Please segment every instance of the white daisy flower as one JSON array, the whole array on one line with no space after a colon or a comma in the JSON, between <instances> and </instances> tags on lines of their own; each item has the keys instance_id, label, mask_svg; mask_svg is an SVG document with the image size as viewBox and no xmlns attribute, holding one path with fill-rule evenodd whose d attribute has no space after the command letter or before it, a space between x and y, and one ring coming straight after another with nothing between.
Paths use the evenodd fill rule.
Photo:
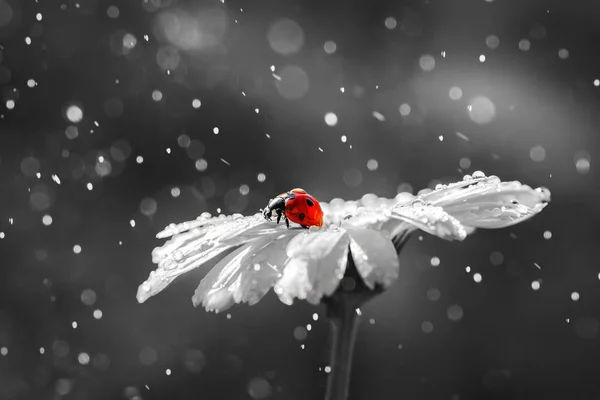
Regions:
<instances>
[{"instance_id":1,"label":"white daisy flower","mask_svg":"<svg viewBox=\"0 0 600 400\"><path fill-rule=\"evenodd\" d=\"M420 229L444 239L461 241L476 228L500 228L517 224L539 213L550 201L550 192L544 188L533 189L518 182L502 182L497 176L486 176L481 171L465 177L462 181L446 185L439 185L433 190L423 190L416 196L402 192L392 199L382 198L370 193L355 202L337 199L321 204L324 215L323 227L306 229L292 223L291 228L265 220L262 213L251 216L234 215L213 217L205 212L195 220L169 226L157 234L158 238L170 238L163 246L155 248L151 260L159 266L138 289L137 298L140 304L163 290L179 276L201 266L217 256L230 252L211 269L200 283L192 299L195 306L202 304L206 310L222 311L237 303L255 304L272 288L284 304L291 304L297 298L316 304L333 295L347 271L347 266L352 263L364 285L370 290L380 290L389 287L397 277L399 268L398 251L411 232Z\"/></svg>"}]
</instances>

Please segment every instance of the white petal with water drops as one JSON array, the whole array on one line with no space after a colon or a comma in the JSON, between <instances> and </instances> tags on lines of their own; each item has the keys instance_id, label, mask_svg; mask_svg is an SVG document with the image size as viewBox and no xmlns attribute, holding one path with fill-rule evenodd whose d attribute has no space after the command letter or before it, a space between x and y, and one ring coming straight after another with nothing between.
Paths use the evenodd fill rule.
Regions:
<instances>
[{"instance_id":1,"label":"white petal with water drops","mask_svg":"<svg viewBox=\"0 0 600 400\"><path fill-rule=\"evenodd\" d=\"M234 216L205 219L206 224L189 230L184 229L185 223L180 225L183 232L175 235L161 247L155 248L152 253L153 262L158 264L158 269L151 272L149 278L138 287L137 300L141 303L160 292L170 284L175 278L200 266L207 261L236 246L244 243L243 239L233 240L228 240L236 237L245 231L265 222L262 217L256 215L251 217ZM187 225L193 225L194 221L189 221Z\"/></svg>"},{"instance_id":2,"label":"white petal with water drops","mask_svg":"<svg viewBox=\"0 0 600 400\"><path fill-rule=\"evenodd\" d=\"M287 246L287 252L289 259L285 266L282 277L275 286L275 291L282 302L289 305L293 303L294 298L305 299L313 304L318 304L323 296L329 296L335 291L344 275L347 264L349 237L346 231L339 229L331 230L317 230L313 232L309 231L295 236Z\"/></svg>"},{"instance_id":3,"label":"white petal with water drops","mask_svg":"<svg viewBox=\"0 0 600 400\"><path fill-rule=\"evenodd\" d=\"M368 229L349 230L350 238L350 248L355 265L364 282L369 288L374 289L376 285L381 285L385 288L389 287L398 277L399 267L398 255L391 241L380 232Z\"/></svg>"}]
</instances>

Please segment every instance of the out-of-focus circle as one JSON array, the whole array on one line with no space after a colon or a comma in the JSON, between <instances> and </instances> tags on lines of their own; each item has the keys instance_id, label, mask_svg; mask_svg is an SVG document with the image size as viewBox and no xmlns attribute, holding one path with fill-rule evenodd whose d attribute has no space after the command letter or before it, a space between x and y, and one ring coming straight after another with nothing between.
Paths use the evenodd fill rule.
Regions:
<instances>
[{"instance_id":1,"label":"out-of-focus circle","mask_svg":"<svg viewBox=\"0 0 600 400\"><path fill-rule=\"evenodd\" d=\"M139 357L139 359L141 364L147 366L153 365L157 360L158 356L156 351L153 348L146 346L140 350Z\"/></svg>"},{"instance_id":2,"label":"out-of-focus circle","mask_svg":"<svg viewBox=\"0 0 600 400\"><path fill-rule=\"evenodd\" d=\"M324 51L328 54L332 54L336 52L337 46L335 42L333 41L326 41L324 45Z\"/></svg>"},{"instance_id":3,"label":"out-of-focus circle","mask_svg":"<svg viewBox=\"0 0 600 400\"><path fill-rule=\"evenodd\" d=\"M130 33L126 33L123 37L122 41L124 49L131 50L137 45L137 39L134 35Z\"/></svg>"},{"instance_id":4,"label":"out-of-focus circle","mask_svg":"<svg viewBox=\"0 0 600 400\"><path fill-rule=\"evenodd\" d=\"M248 392L251 398L256 400L263 399L270 397L272 393L272 389L270 384L265 378L259 377L251 379L248 385Z\"/></svg>"},{"instance_id":5,"label":"out-of-focus circle","mask_svg":"<svg viewBox=\"0 0 600 400\"><path fill-rule=\"evenodd\" d=\"M201 101L198 99L194 99L192 102L192 104L193 108L198 109L201 107Z\"/></svg>"},{"instance_id":6,"label":"out-of-focus circle","mask_svg":"<svg viewBox=\"0 0 600 400\"><path fill-rule=\"evenodd\" d=\"M32 156L28 156L30 157L25 157L21 162L21 172L26 176L31 177L35 176L35 174L39 172L40 168L40 163L38 159Z\"/></svg>"},{"instance_id":7,"label":"out-of-focus circle","mask_svg":"<svg viewBox=\"0 0 600 400\"><path fill-rule=\"evenodd\" d=\"M294 329L294 336L296 340L301 341L305 340L307 337L307 331L305 327L303 326L299 326Z\"/></svg>"},{"instance_id":8,"label":"out-of-focus circle","mask_svg":"<svg viewBox=\"0 0 600 400\"><path fill-rule=\"evenodd\" d=\"M529 40L527 39L521 39L518 44L519 49L523 51L529 51L531 46L531 44Z\"/></svg>"},{"instance_id":9,"label":"out-of-focus circle","mask_svg":"<svg viewBox=\"0 0 600 400\"><path fill-rule=\"evenodd\" d=\"M285 66L278 75L280 79L275 81L275 85L280 95L285 99L292 100L302 98L309 91L309 77L303 69L297 66Z\"/></svg>"},{"instance_id":10,"label":"out-of-focus circle","mask_svg":"<svg viewBox=\"0 0 600 400\"><path fill-rule=\"evenodd\" d=\"M440 299L441 295L441 293L439 289L435 288L429 288L427 292L427 298L431 301L436 301Z\"/></svg>"},{"instance_id":11,"label":"out-of-focus circle","mask_svg":"<svg viewBox=\"0 0 600 400\"><path fill-rule=\"evenodd\" d=\"M569 52L568 50L563 48L564 49L560 49L558 53L559 58L566 60L569 56Z\"/></svg>"},{"instance_id":12,"label":"out-of-focus circle","mask_svg":"<svg viewBox=\"0 0 600 400\"><path fill-rule=\"evenodd\" d=\"M250 189L248 185L244 184L243 184L239 187L239 191L241 195L245 196L249 194Z\"/></svg>"},{"instance_id":13,"label":"out-of-focus circle","mask_svg":"<svg viewBox=\"0 0 600 400\"><path fill-rule=\"evenodd\" d=\"M115 19L119 17L120 12L118 7L114 5L110 5L107 10L107 14L110 18Z\"/></svg>"},{"instance_id":14,"label":"out-of-focus circle","mask_svg":"<svg viewBox=\"0 0 600 400\"><path fill-rule=\"evenodd\" d=\"M378 169L378 161L374 159L369 159L367 163L367 167L369 171L374 171Z\"/></svg>"},{"instance_id":15,"label":"out-of-focus circle","mask_svg":"<svg viewBox=\"0 0 600 400\"><path fill-rule=\"evenodd\" d=\"M190 146L191 142L191 140L189 136L185 134L181 134L178 138L177 141L179 146L183 148L186 148Z\"/></svg>"},{"instance_id":16,"label":"out-of-focus circle","mask_svg":"<svg viewBox=\"0 0 600 400\"><path fill-rule=\"evenodd\" d=\"M488 98L484 96L478 96L471 99L470 103L468 107L470 119L474 122L481 125L490 123L495 119L496 113L496 108L493 102Z\"/></svg>"},{"instance_id":17,"label":"out-of-focus circle","mask_svg":"<svg viewBox=\"0 0 600 400\"><path fill-rule=\"evenodd\" d=\"M147 216L151 216L155 214L157 210L157 201L152 198L147 197L147 198L142 199L140 203L140 209L141 213Z\"/></svg>"},{"instance_id":18,"label":"out-of-focus circle","mask_svg":"<svg viewBox=\"0 0 600 400\"><path fill-rule=\"evenodd\" d=\"M76 126L70 125L65 130L65 135L68 139L72 140L77 138L79 134L78 129Z\"/></svg>"},{"instance_id":19,"label":"out-of-focus circle","mask_svg":"<svg viewBox=\"0 0 600 400\"><path fill-rule=\"evenodd\" d=\"M459 164L460 168L465 170L470 168L471 164L471 160L468 158L464 157L460 159Z\"/></svg>"},{"instance_id":20,"label":"out-of-focus circle","mask_svg":"<svg viewBox=\"0 0 600 400\"><path fill-rule=\"evenodd\" d=\"M537 162L541 162L545 160L546 156L546 152L543 146L538 145L533 147L530 150L530 157L533 161Z\"/></svg>"},{"instance_id":21,"label":"out-of-focus circle","mask_svg":"<svg viewBox=\"0 0 600 400\"><path fill-rule=\"evenodd\" d=\"M530 29L529 34L532 39L539 40L543 39L546 36L547 32L546 28L542 25L539 23L537 23Z\"/></svg>"},{"instance_id":22,"label":"out-of-focus circle","mask_svg":"<svg viewBox=\"0 0 600 400\"><path fill-rule=\"evenodd\" d=\"M428 72L433 70L435 66L435 60L433 56L431 55L424 55L420 57L419 62L420 68L424 71Z\"/></svg>"},{"instance_id":23,"label":"out-of-focus circle","mask_svg":"<svg viewBox=\"0 0 600 400\"><path fill-rule=\"evenodd\" d=\"M425 333L430 333L432 332L434 327L432 322L430 321L424 321L421 326L422 331Z\"/></svg>"},{"instance_id":24,"label":"out-of-focus circle","mask_svg":"<svg viewBox=\"0 0 600 400\"><path fill-rule=\"evenodd\" d=\"M68 379L58 379L56 382L55 386L55 390L57 394L61 396L65 396L69 394L71 392L72 386L72 382Z\"/></svg>"},{"instance_id":25,"label":"out-of-focus circle","mask_svg":"<svg viewBox=\"0 0 600 400\"><path fill-rule=\"evenodd\" d=\"M0 28L2 28L9 25L14 16L14 11L12 7L8 2L4 0L0 0Z\"/></svg>"},{"instance_id":26,"label":"out-of-focus circle","mask_svg":"<svg viewBox=\"0 0 600 400\"><path fill-rule=\"evenodd\" d=\"M456 304L448 307L447 311L447 315L450 320L453 321L460 321L463 317L464 313L462 307Z\"/></svg>"},{"instance_id":27,"label":"out-of-focus circle","mask_svg":"<svg viewBox=\"0 0 600 400\"><path fill-rule=\"evenodd\" d=\"M259 173L257 176L258 183L259 182L265 182L266 178L266 175L263 173Z\"/></svg>"},{"instance_id":28,"label":"out-of-focus circle","mask_svg":"<svg viewBox=\"0 0 600 400\"><path fill-rule=\"evenodd\" d=\"M363 176L360 170L353 168L346 170L343 175L343 180L346 185L351 188L355 188L361 185L361 184L363 180Z\"/></svg>"},{"instance_id":29,"label":"out-of-focus circle","mask_svg":"<svg viewBox=\"0 0 600 400\"><path fill-rule=\"evenodd\" d=\"M500 42L500 39L495 35L490 35L486 37L486 45L491 49L495 49L499 46Z\"/></svg>"},{"instance_id":30,"label":"out-of-focus circle","mask_svg":"<svg viewBox=\"0 0 600 400\"><path fill-rule=\"evenodd\" d=\"M65 115L68 120L73 123L77 123L81 121L83 117L83 111L80 106L73 104L68 106L67 107L65 111Z\"/></svg>"},{"instance_id":31,"label":"out-of-focus circle","mask_svg":"<svg viewBox=\"0 0 600 400\"><path fill-rule=\"evenodd\" d=\"M453 100L459 100L462 96L463 93L461 88L457 86L454 86L450 88L449 93L449 97Z\"/></svg>"},{"instance_id":32,"label":"out-of-focus circle","mask_svg":"<svg viewBox=\"0 0 600 400\"><path fill-rule=\"evenodd\" d=\"M173 70L177 68L180 62L180 58L179 51L175 47L171 46L164 46L159 49L156 56L157 64L162 70Z\"/></svg>"},{"instance_id":33,"label":"out-of-focus circle","mask_svg":"<svg viewBox=\"0 0 600 400\"><path fill-rule=\"evenodd\" d=\"M577 172L581 174L584 174L589 172L591 165L591 157L589 153L585 151L580 151L574 154L573 159Z\"/></svg>"},{"instance_id":34,"label":"out-of-focus circle","mask_svg":"<svg viewBox=\"0 0 600 400\"><path fill-rule=\"evenodd\" d=\"M97 297L95 291L91 289L85 289L81 294L81 300L84 305L89 306L93 305L96 301Z\"/></svg>"},{"instance_id":35,"label":"out-of-focus circle","mask_svg":"<svg viewBox=\"0 0 600 400\"><path fill-rule=\"evenodd\" d=\"M333 126L337 125L338 121L337 115L336 114L332 112L327 112L329 113L326 113L324 118L327 125L329 126Z\"/></svg>"},{"instance_id":36,"label":"out-of-focus circle","mask_svg":"<svg viewBox=\"0 0 600 400\"><path fill-rule=\"evenodd\" d=\"M161 100L162 100L163 96L162 92L158 90L154 90L152 93L152 99L157 102Z\"/></svg>"},{"instance_id":37,"label":"out-of-focus circle","mask_svg":"<svg viewBox=\"0 0 600 400\"><path fill-rule=\"evenodd\" d=\"M188 371L193 373L197 373L201 372L204 367L206 363L206 359L204 355L200 350L195 349L187 350L184 356L184 366Z\"/></svg>"},{"instance_id":38,"label":"out-of-focus circle","mask_svg":"<svg viewBox=\"0 0 600 400\"><path fill-rule=\"evenodd\" d=\"M502 253L498 251L493 251L490 255L490 261L493 265L497 266L503 263L504 259L504 257Z\"/></svg>"},{"instance_id":39,"label":"out-of-focus circle","mask_svg":"<svg viewBox=\"0 0 600 400\"><path fill-rule=\"evenodd\" d=\"M405 103L403 104L401 104L399 108L399 111L402 116L407 116L410 114L411 110L411 108L409 104Z\"/></svg>"},{"instance_id":40,"label":"out-of-focus circle","mask_svg":"<svg viewBox=\"0 0 600 400\"><path fill-rule=\"evenodd\" d=\"M387 29L392 30L396 28L397 26L397 20L393 17L389 17L385 19L384 23Z\"/></svg>"},{"instance_id":41,"label":"out-of-focus circle","mask_svg":"<svg viewBox=\"0 0 600 400\"><path fill-rule=\"evenodd\" d=\"M270 27L267 34L268 41L272 49L277 53L286 56L294 54L300 51L304 44L304 32L298 23L290 19L283 18L274 22Z\"/></svg>"},{"instance_id":42,"label":"out-of-focus circle","mask_svg":"<svg viewBox=\"0 0 600 400\"><path fill-rule=\"evenodd\" d=\"M203 157L204 153L205 155L206 148L203 143L199 141L194 139L193 141L192 139L186 149L186 152L189 158L192 159L197 160Z\"/></svg>"},{"instance_id":43,"label":"out-of-focus circle","mask_svg":"<svg viewBox=\"0 0 600 400\"><path fill-rule=\"evenodd\" d=\"M195 162L195 168L199 171L205 171L207 168L207 161L204 159L200 159Z\"/></svg>"}]
</instances>

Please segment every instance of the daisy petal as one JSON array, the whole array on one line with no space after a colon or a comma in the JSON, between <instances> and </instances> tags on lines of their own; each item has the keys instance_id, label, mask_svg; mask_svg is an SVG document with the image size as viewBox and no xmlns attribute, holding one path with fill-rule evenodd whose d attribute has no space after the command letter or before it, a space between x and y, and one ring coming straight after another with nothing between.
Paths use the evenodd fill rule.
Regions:
<instances>
[{"instance_id":1,"label":"daisy petal","mask_svg":"<svg viewBox=\"0 0 600 400\"><path fill-rule=\"evenodd\" d=\"M464 240L467 234L465 227L455 218L450 215L441 207L437 207L428 205L418 199L411 203L413 204L395 207L392 211L392 217L409 223L422 230L446 240Z\"/></svg>"},{"instance_id":2,"label":"daisy petal","mask_svg":"<svg viewBox=\"0 0 600 400\"><path fill-rule=\"evenodd\" d=\"M155 236L160 239L170 237L177 234L182 233L201 226L213 225L217 223L221 223L225 220L229 220L236 219L243 217L241 214L233 214L229 216L221 215L217 217L212 217L210 213L204 212L195 220L191 221L187 221L182 223L176 224L171 224L164 229Z\"/></svg>"},{"instance_id":3,"label":"daisy petal","mask_svg":"<svg viewBox=\"0 0 600 400\"><path fill-rule=\"evenodd\" d=\"M483 173L478 172L460 182L442 186L438 189L422 195L418 197L425 202L437 206L442 206L446 212L455 217L465 225L484 228L500 228L516 224L534 216L542 210L550 200L550 192L544 188L533 189L516 181L510 182L501 182L499 178L495 176L484 177Z\"/></svg>"},{"instance_id":4,"label":"daisy petal","mask_svg":"<svg viewBox=\"0 0 600 400\"><path fill-rule=\"evenodd\" d=\"M369 288L374 289L376 285L381 285L386 288L390 286L392 282L396 280L398 276L399 262L397 253L391 241L380 232L369 229L357 229L349 231L350 239L350 248L355 265L364 282Z\"/></svg>"},{"instance_id":5,"label":"daisy petal","mask_svg":"<svg viewBox=\"0 0 600 400\"><path fill-rule=\"evenodd\" d=\"M211 259L232 248L246 242L241 239L237 240L231 239L240 234L264 222L264 219L255 217L220 218L220 222L212 221L209 225L195 228L175 235L162 246L155 248L152 254L153 262L158 264L157 270L151 272L149 278L138 287L137 300L141 303L163 290L179 276L196 268ZM229 239L226 243L221 242L225 239Z\"/></svg>"},{"instance_id":6,"label":"daisy petal","mask_svg":"<svg viewBox=\"0 0 600 400\"><path fill-rule=\"evenodd\" d=\"M450 204L455 204L465 199L469 199L475 195L489 191L494 189L502 181L496 176L486 176L482 174L474 174L475 177L467 176L461 181L445 185L439 185L436 190L427 189L420 192L418 198L431 205L445 207Z\"/></svg>"},{"instance_id":7,"label":"daisy petal","mask_svg":"<svg viewBox=\"0 0 600 400\"><path fill-rule=\"evenodd\" d=\"M202 280L196 290L192 300L195 307L202 304L206 307L207 311L214 311L218 312L223 310L234 304L234 294L239 288L241 281L242 270L246 260L267 243L271 241L271 238L263 238L244 245L229 254L215 265Z\"/></svg>"},{"instance_id":8,"label":"daisy petal","mask_svg":"<svg viewBox=\"0 0 600 400\"><path fill-rule=\"evenodd\" d=\"M347 232L343 230L319 230L314 232L305 232L294 237L287 246L287 252L289 259L284 268L282 276L275 285L275 291L282 302L289 305L293 303L294 298L305 299L313 304L318 304L322 297L331 295L337 288L344 274L347 263L349 239Z\"/></svg>"},{"instance_id":9,"label":"daisy petal","mask_svg":"<svg viewBox=\"0 0 600 400\"><path fill-rule=\"evenodd\" d=\"M246 302L252 305L257 303L275 284L279 278L281 278L283 269L288 258L286 251L287 245L297 232L290 231L288 234L283 234L264 246L248 259L245 271L242 275L239 289L233 294L236 302Z\"/></svg>"}]
</instances>

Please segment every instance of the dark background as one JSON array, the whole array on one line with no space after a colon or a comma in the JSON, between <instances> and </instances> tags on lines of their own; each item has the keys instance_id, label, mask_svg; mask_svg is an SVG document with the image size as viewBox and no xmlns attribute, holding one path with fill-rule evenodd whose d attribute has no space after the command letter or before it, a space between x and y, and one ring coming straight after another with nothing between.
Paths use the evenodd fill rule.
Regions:
<instances>
[{"instance_id":1,"label":"dark background","mask_svg":"<svg viewBox=\"0 0 600 400\"><path fill-rule=\"evenodd\" d=\"M540 216L513 228L478 232L463 243L449 243L424 234L414 236L401 255L401 277L393 287L363 308L351 385L351 399L600 399L600 349L599 180L596 166L599 148L600 62L598 56L600 6L597 1L483 0L369 1L212 0L188 2L173 0L0 0L0 399L322 399L326 380L328 326L322 310L301 302L287 308L272 293L255 306L238 306L218 316L192 307L190 297L208 265L184 277L142 306L134 300L137 287L152 269L150 250L162 243L153 236L167 224L194 218L203 211L252 214L276 193L301 186L323 201L338 197L355 200L370 191L384 197L457 179L476 170L552 190L552 202ZM461 88L463 96L453 101L448 93L453 85ZM324 119L327 112L336 113L338 125L328 126ZM335 53L326 53L325 41L335 41ZM398 112L402 103L411 105L409 116ZM429 70L424 54L435 58L434 70ZM441 259L438 267L431 266L432 256Z\"/></svg>"}]
</instances>

